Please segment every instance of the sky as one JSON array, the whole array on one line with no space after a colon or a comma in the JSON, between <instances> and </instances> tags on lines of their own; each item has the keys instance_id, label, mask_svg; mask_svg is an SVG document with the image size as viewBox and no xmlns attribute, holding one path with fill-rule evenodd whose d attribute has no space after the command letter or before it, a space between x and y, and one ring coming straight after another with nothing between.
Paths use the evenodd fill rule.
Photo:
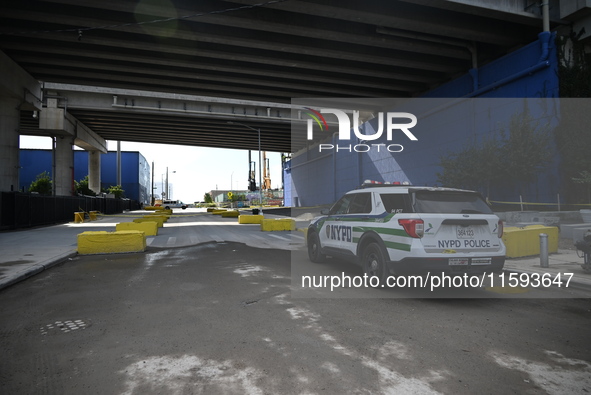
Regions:
<instances>
[{"instance_id":1,"label":"sky","mask_svg":"<svg viewBox=\"0 0 591 395\"><path fill-rule=\"evenodd\" d=\"M234 190L247 190L248 170L248 150L237 150L214 148L127 142L121 142L121 151L138 151L145 157L149 165L154 161L154 180L155 184L159 183L166 175L167 166L172 199L181 200L186 203L191 203L202 200L205 193L215 189ZM267 158L269 159L272 188L281 188L281 153L267 152ZM51 141L50 137L21 136L20 143L20 148L51 149ZM252 151L252 160L256 162L256 176L257 186L259 181L258 166L258 151ZM117 151L117 141L107 141L109 151ZM156 193L161 194L159 188Z\"/></svg>"}]
</instances>

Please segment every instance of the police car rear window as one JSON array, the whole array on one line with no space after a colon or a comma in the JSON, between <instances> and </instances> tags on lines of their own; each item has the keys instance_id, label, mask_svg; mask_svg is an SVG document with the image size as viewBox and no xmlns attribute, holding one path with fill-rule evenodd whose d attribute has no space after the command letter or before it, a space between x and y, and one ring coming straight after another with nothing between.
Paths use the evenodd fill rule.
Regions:
<instances>
[{"instance_id":1,"label":"police car rear window","mask_svg":"<svg viewBox=\"0 0 591 395\"><path fill-rule=\"evenodd\" d=\"M415 191L414 211L420 213L438 213L461 214L492 214L492 210L478 194L474 193L442 191Z\"/></svg>"},{"instance_id":2,"label":"police car rear window","mask_svg":"<svg viewBox=\"0 0 591 395\"><path fill-rule=\"evenodd\" d=\"M412 211L408 194L395 194L381 193L380 197L384 205L384 209L385 209L387 213L408 213Z\"/></svg>"}]
</instances>

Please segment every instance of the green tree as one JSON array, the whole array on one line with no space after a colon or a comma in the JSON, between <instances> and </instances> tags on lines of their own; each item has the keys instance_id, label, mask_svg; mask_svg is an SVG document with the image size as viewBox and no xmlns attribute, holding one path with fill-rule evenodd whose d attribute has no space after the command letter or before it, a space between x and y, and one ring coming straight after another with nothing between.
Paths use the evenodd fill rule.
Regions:
<instances>
[{"instance_id":1,"label":"green tree","mask_svg":"<svg viewBox=\"0 0 591 395\"><path fill-rule=\"evenodd\" d=\"M550 147L551 135L549 132L549 127L545 125L540 125L538 121L534 120L528 110L526 105L526 110L522 113L512 115L509 125L508 131L503 131L503 144L502 148L503 156L503 169L504 179L513 184L523 186L532 182L537 176L551 161L553 157Z\"/></svg>"},{"instance_id":2,"label":"green tree","mask_svg":"<svg viewBox=\"0 0 591 395\"><path fill-rule=\"evenodd\" d=\"M591 202L591 172L585 170L585 171L580 172L579 177L574 177L573 176L572 181L578 184L582 184L586 185L587 195L587 200L590 204Z\"/></svg>"},{"instance_id":3,"label":"green tree","mask_svg":"<svg viewBox=\"0 0 591 395\"><path fill-rule=\"evenodd\" d=\"M522 187L533 181L539 172L551 162L553 156L550 147L551 135L547 126L540 126L527 109L511 117L508 128L501 131L500 135L484 141L478 145L472 144L457 152L444 155L440 158L441 173L437 173L438 181L444 186L479 190L485 191L488 196L492 187L502 181Z\"/></svg>"},{"instance_id":4,"label":"green tree","mask_svg":"<svg viewBox=\"0 0 591 395\"><path fill-rule=\"evenodd\" d=\"M108 188L108 192L109 194L113 194L117 199L124 197L124 192L125 192L120 185L115 185L117 186L111 186Z\"/></svg>"},{"instance_id":5,"label":"green tree","mask_svg":"<svg viewBox=\"0 0 591 395\"><path fill-rule=\"evenodd\" d=\"M96 196L96 193L89 188L89 179L88 175L83 178L83 179L79 181L75 181L75 189L78 194L80 194L90 196Z\"/></svg>"},{"instance_id":6,"label":"green tree","mask_svg":"<svg viewBox=\"0 0 591 395\"><path fill-rule=\"evenodd\" d=\"M29 189L30 192L36 192L40 194L48 195L52 194L52 181L50 175L46 170L44 172L36 176L36 179L30 184Z\"/></svg>"},{"instance_id":7,"label":"green tree","mask_svg":"<svg viewBox=\"0 0 591 395\"><path fill-rule=\"evenodd\" d=\"M576 32L572 32L567 36L560 36L556 39L558 59L559 90L561 99L560 106L560 124L554 131L558 151L561 159L560 166L563 182L561 189L569 199L574 202L589 201L589 188L585 186L586 182L580 182L582 173L591 168L591 156L588 151L591 146L591 134L588 130L588 126L591 122L591 113L586 100L571 100L566 98L591 98L591 54L586 51L585 43L580 40L583 30Z\"/></svg>"},{"instance_id":8,"label":"green tree","mask_svg":"<svg viewBox=\"0 0 591 395\"><path fill-rule=\"evenodd\" d=\"M485 190L488 194L492 185L502 177L500 170L501 166L501 157L499 154L501 147L501 142L495 139L485 140L481 145L471 144L459 152L445 155L440 158L440 165L444 171L441 173L437 173L438 182L445 186L478 190Z\"/></svg>"},{"instance_id":9,"label":"green tree","mask_svg":"<svg viewBox=\"0 0 591 395\"><path fill-rule=\"evenodd\" d=\"M205 203L212 203L214 202L212 197L210 193L205 193L204 198Z\"/></svg>"},{"instance_id":10,"label":"green tree","mask_svg":"<svg viewBox=\"0 0 591 395\"><path fill-rule=\"evenodd\" d=\"M231 199L232 202L242 201L246 201L246 197L245 194L233 194L232 198Z\"/></svg>"}]
</instances>

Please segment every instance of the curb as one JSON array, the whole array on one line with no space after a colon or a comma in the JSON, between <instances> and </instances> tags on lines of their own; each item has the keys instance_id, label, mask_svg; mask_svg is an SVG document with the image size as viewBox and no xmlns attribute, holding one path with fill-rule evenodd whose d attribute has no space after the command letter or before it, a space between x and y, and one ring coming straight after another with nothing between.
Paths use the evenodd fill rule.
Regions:
<instances>
[{"instance_id":1,"label":"curb","mask_svg":"<svg viewBox=\"0 0 591 395\"><path fill-rule=\"evenodd\" d=\"M62 262L69 258L73 257L77 255L77 250L71 250L67 252L33 265L24 270L17 275L3 281L0 281L0 291L8 287L26 279L33 276Z\"/></svg>"}]
</instances>

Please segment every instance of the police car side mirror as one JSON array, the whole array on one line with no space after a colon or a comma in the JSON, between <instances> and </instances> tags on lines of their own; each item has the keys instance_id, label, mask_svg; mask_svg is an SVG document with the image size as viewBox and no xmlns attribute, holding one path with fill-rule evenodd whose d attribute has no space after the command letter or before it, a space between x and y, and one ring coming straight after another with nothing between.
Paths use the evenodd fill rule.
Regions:
<instances>
[{"instance_id":1,"label":"police car side mirror","mask_svg":"<svg viewBox=\"0 0 591 395\"><path fill-rule=\"evenodd\" d=\"M322 209L320 212L321 215L327 215L329 214L329 210L327 209Z\"/></svg>"}]
</instances>

